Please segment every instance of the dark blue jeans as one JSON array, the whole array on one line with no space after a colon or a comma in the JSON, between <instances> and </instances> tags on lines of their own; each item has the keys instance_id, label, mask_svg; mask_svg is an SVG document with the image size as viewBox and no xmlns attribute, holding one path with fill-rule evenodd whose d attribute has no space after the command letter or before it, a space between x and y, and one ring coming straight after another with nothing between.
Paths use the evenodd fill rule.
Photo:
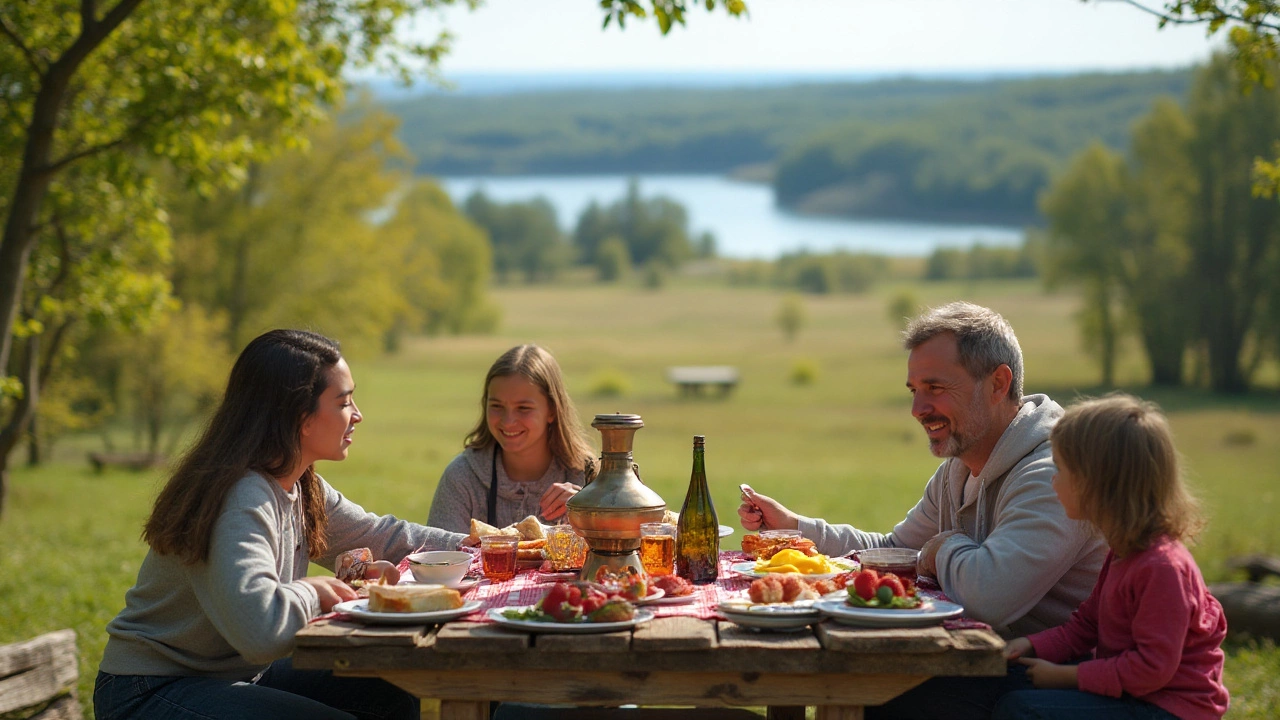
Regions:
<instances>
[{"instance_id":1,"label":"dark blue jeans","mask_svg":"<svg viewBox=\"0 0 1280 720\"><path fill-rule=\"evenodd\" d=\"M1033 687L1023 665L1011 665L1005 677L934 677L881 706L866 706L865 711L866 720L988 720L997 703L1008 693Z\"/></svg>"},{"instance_id":2,"label":"dark blue jeans","mask_svg":"<svg viewBox=\"0 0 1280 720\"><path fill-rule=\"evenodd\" d=\"M384 681L371 678L340 678L327 671L294 670L290 658L275 661L255 682L241 682L197 676L126 676L98 672L93 699L96 718L102 720L418 720L420 714L419 701L408 693Z\"/></svg>"},{"instance_id":3,"label":"dark blue jeans","mask_svg":"<svg viewBox=\"0 0 1280 720\"><path fill-rule=\"evenodd\" d=\"M996 705L992 720L1070 720L1087 717L1094 720L1177 720L1174 715L1156 706L1128 696L1113 698L1077 690L1032 689L1012 692L1004 696Z\"/></svg>"}]
</instances>

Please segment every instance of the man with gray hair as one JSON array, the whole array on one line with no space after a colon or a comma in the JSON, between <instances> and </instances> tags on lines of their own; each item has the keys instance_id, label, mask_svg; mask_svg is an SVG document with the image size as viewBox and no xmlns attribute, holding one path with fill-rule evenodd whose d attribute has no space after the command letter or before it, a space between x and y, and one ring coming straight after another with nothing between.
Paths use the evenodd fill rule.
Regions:
<instances>
[{"instance_id":1,"label":"man with gray hair","mask_svg":"<svg viewBox=\"0 0 1280 720\"><path fill-rule=\"evenodd\" d=\"M1017 339L1004 317L989 309L963 301L932 309L910 322L904 333L904 344L909 353L906 386L912 396L912 413L926 433L932 454L945 459L926 484L923 497L888 535L798 515L771 498L745 488L739 513L744 529L798 528L824 554L835 556L875 546L919 549L919 573L936 577L944 593L964 606L966 615L988 623L1007 639L1063 624L1092 589L1106 553L1104 540L1085 525L1068 519L1051 486L1056 471L1051 456L1048 433L1064 410L1044 394L1023 395L1023 358ZM947 690L940 706L924 708L911 704L921 717L964 717L988 714L996 698L972 697L973 709ZM899 700L930 695L932 680ZM895 715L909 716L908 707L897 707ZM880 713L868 708L868 718Z\"/></svg>"}]
</instances>

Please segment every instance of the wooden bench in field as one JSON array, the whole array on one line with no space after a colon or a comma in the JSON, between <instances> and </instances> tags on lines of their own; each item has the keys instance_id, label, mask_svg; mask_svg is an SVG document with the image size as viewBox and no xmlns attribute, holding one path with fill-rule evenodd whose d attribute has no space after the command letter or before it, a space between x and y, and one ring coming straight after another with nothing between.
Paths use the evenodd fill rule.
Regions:
<instances>
[{"instance_id":1,"label":"wooden bench in field","mask_svg":"<svg viewBox=\"0 0 1280 720\"><path fill-rule=\"evenodd\" d=\"M136 471L144 470L163 465L166 461L165 456L142 452L89 452L88 459L95 472L101 473L108 467L121 467Z\"/></svg>"},{"instance_id":2,"label":"wooden bench in field","mask_svg":"<svg viewBox=\"0 0 1280 720\"><path fill-rule=\"evenodd\" d=\"M80 720L83 716L76 694L78 675L78 663L75 632L69 628L45 634L28 641L0 646L0 716L39 720Z\"/></svg>"},{"instance_id":3,"label":"wooden bench in field","mask_svg":"<svg viewBox=\"0 0 1280 720\"><path fill-rule=\"evenodd\" d=\"M1280 576L1280 559L1261 555L1229 558L1227 563L1231 568L1246 571L1248 582L1218 583L1210 586L1209 590L1222 604L1230 632L1245 632L1258 636L1280 640L1280 585L1264 584L1263 580L1269 575Z\"/></svg>"},{"instance_id":4,"label":"wooden bench in field","mask_svg":"<svg viewBox=\"0 0 1280 720\"><path fill-rule=\"evenodd\" d=\"M668 368L667 379L677 386L682 396L700 396L705 388L715 388L721 396L727 396L734 388L739 380L737 368L730 366L679 366Z\"/></svg>"}]
</instances>

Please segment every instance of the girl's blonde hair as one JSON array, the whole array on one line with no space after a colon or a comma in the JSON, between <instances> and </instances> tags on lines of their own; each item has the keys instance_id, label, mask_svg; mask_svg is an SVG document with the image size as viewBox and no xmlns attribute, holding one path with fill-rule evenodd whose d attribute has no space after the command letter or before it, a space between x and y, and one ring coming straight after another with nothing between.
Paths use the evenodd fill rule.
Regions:
<instances>
[{"instance_id":1,"label":"girl's blonde hair","mask_svg":"<svg viewBox=\"0 0 1280 720\"><path fill-rule=\"evenodd\" d=\"M490 449L496 442L489 428L487 420L488 389L493 378L520 375L538 387L547 399L555 420L548 427L547 438L552 455L565 468L581 472L593 459L596 453L586 441L575 407L567 392L560 368L554 357L546 350L534 344L526 344L511 348L495 361L485 377L480 401L481 411L478 423L466 437L465 446L469 448Z\"/></svg>"},{"instance_id":2,"label":"girl's blonde hair","mask_svg":"<svg viewBox=\"0 0 1280 720\"><path fill-rule=\"evenodd\" d=\"M1071 407L1052 429L1051 440L1055 464L1074 475L1082 515L1099 528L1114 552L1121 557L1145 549L1156 536L1165 535L1189 542L1203 526L1198 503L1185 486L1179 467L1179 459L1167 421L1156 405L1119 392L1100 399L1087 400Z\"/></svg>"}]
</instances>

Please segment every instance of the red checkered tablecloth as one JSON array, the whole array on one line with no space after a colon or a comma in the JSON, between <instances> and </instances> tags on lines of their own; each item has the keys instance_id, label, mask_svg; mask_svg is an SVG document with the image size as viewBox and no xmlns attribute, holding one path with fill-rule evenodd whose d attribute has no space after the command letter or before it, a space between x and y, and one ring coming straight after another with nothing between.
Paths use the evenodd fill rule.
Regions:
<instances>
[{"instance_id":1,"label":"red checkered tablecloth","mask_svg":"<svg viewBox=\"0 0 1280 720\"><path fill-rule=\"evenodd\" d=\"M534 604L544 596L553 582L578 579L576 573L544 572L541 568L522 569L512 580L494 583L486 579L464 592L466 601L480 601L482 607L462 619L473 622L493 622L485 615L489 609L511 606L525 606ZM648 605L657 617L690 616L706 619L725 619L716 609L722 601L744 595L752 579L737 574L731 568L732 564L749 559L744 553L735 551L721 552L719 563L719 579L713 584L695 586L694 600L688 604L670 605ZM946 629L990 629L990 625L965 617L943 622ZM941 600L949 600L934 581L928 578L920 578L918 585L920 592L928 597ZM462 548L475 555L468 575L479 577L483 574L478 551L470 548ZM413 581L406 558L399 565L403 581ZM322 617L337 617L331 614Z\"/></svg>"}]
</instances>

